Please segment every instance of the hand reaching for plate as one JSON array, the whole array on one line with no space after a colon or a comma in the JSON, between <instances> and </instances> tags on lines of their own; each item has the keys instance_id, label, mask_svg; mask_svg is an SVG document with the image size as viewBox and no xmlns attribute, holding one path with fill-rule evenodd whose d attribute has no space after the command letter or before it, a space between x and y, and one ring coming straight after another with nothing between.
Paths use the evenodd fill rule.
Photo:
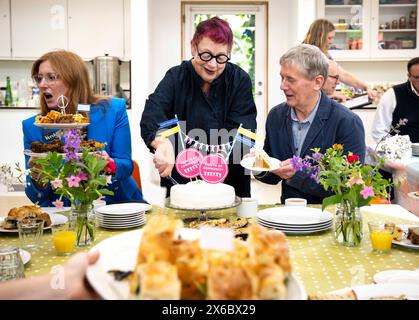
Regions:
<instances>
[{"instance_id":1,"label":"hand reaching for plate","mask_svg":"<svg viewBox=\"0 0 419 320\"><path fill-rule=\"evenodd\" d=\"M279 168L271 171L270 172L276 175L277 175L283 179L289 179L294 176L295 172L295 171L291 163L291 158L281 162L281 164Z\"/></svg>"}]
</instances>

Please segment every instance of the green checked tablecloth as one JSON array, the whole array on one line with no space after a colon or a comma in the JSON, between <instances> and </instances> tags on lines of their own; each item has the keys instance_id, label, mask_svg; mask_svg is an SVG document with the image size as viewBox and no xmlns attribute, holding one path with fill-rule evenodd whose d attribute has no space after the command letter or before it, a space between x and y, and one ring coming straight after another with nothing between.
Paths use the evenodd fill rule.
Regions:
<instances>
[{"instance_id":1,"label":"green checked tablecloth","mask_svg":"<svg viewBox=\"0 0 419 320\"><path fill-rule=\"evenodd\" d=\"M297 278L301 280L308 294L322 293L356 285L373 283L372 278L375 273L391 269L406 269L413 270L419 268L419 250L414 250L402 247L394 246L390 254L377 254L372 252L367 227L367 222L373 220L391 222L398 224L419 224L411 221L369 213L363 213L364 229L364 238L360 247L344 247L334 242L333 234L331 229L327 231L309 235L299 236L287 235L293 272ZM49 272L53 266L65 263L68 257L57 256L53 246L51 232L45 231L38 249L31 252L32 256L30 261L25 268L25 273L27 277ZM94 244L88 247L77 248L76 252L88 250L96 244L105 239L124 232L99 228L97 228L97 238ZM8 234L2 233L0 237L0 246L9 245L19 246L19 239L17 234ZM236 216L236 209L229 209L220 211L208 212L209 217L227 217L232 218ZM163 211L178 215L182 218L188 218L199 213L184 212L168 209ZM152 215L160 212L164 209L155 206L146 216ZM261 206L260 209L266 208L268 206Z\"/></svg>"}]
</instances>

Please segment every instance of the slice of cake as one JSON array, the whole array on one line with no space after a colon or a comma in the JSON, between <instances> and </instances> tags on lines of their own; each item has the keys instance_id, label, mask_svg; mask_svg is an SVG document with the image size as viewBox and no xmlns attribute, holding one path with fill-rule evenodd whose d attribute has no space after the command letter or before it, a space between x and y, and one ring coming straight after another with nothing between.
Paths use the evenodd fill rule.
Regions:
<instances>
[{"instance_id":1,"label":"slice of cake","mask_svg":"<svg viewBox=\"0 0 419 320\"><path fill-rule=\"evenodd\" d=\"M263 168L267 169L271 168L271 162L270 158L267 153L263 150L257 150L255 154L255 160L252 166L254 168Z\"/></svg>"},{"instance_id":2,"label":"slice of cake","mask_svg":"<svg viewBox=\"0 0 419 320\"><path fill-rule=\"evenodd\" d=\"M409 239L410 240L412 244L419 245L419 227L410 227L408 228L408 232L407 239Z\"/></svg>"}]
</instances>

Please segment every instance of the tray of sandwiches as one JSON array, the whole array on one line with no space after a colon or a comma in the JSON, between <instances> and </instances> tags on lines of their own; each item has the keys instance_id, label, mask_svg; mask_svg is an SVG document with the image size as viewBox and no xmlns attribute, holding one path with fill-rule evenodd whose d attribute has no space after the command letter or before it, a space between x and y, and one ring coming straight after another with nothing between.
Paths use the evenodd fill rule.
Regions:
<instances>
[{"instance_id":1,"label":"tray of sandwiches","mask_svg":"<svg viewBox=\"0 0 419 320\"><path fill-rule=\"evenodd\" d=\"M249 170L262 172L265 171L270 171L275 170L281 167L281 161L275 158L270 157L264 150L256 150L254 155L250 155L243 158L240 163L243 167Z\"/></svg>"},{"instance_id":2,"label":"tray of sandwiches","mask_svg":"<svg viewBox=\"0 0 419 320\"><path fill-rule=\"evenodd\" d=\"M65 155L64 147L64 143L58 140L48 143L43 143L39 141L33 141L30 145L30 149L24 149L24 155L32 157L46 157L48 152L57 152L58 154ZM81 148L89 148L90 152L94 152L99 151L105 149L106 143L97 142L97 141L92 139L90 140L84 140L80 143ZM77 154L80 156L82 153Z\"/></svg>"},{"instance_id":3,"label":"tray of sandwiches","mask_svg":"<svg viewBox=\"0 0 419 320\"><path fill-rule=\"evenodd\" d=\"M55 110L51 110L44 116L38 115L35 119L34 125L43 128L47 128L54 129L52 128L61 129L65 129L80 128L85 127L89 125L89 119L80 113L76 114L63 114Z\"/></svg>"},{"instance_id":4,"label":"tray of sandwiches","mask_svg":"<svg viewBox=\"0 0 419 320\"><path fill-rule=\"evenodd\" d=\"M100 251L100 257L97 263L87 268L87 279L99 295L106 299L135 299L194 300L215 299L219 300L254 299L286 299L305 300L307 296L304 288L299 280L293 275L286 238L281 231L269 230L256 224L250 225L248 229L249 235L247 241L233 238L232 250L228 251L202 247L200 241L203 230L184 228L182 221L172 216L164 215L151 216L144 228L117 235L101 242L91 249Z\"/></svg>"},{"instance_id":5,"label":"tray of sandwiches","mask_svg":"<svg viewBox=\"0 0 419 320\"><path fill-rule=\"evenodd\" d=\"M10 209L6 217L0 217L0 232L5 233L18 233L17 225L17 221L25 219L44 220L44 230L50 229L52 225L57 225L65 223L68 219L63 215L56 212L61 211L52 207L50 208L42 208L36 205L24 205L26 206L17 207Z\"/></svg>"}]
</instances>

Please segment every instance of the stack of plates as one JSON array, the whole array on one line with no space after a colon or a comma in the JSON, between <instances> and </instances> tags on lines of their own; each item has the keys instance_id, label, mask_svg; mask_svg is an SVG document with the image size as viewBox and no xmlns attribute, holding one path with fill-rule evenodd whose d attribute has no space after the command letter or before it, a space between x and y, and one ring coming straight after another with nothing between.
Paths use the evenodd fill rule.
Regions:
<instances>
[{"instance_id":1,"label":"stack of plates","mask_svg":"<svg viewBox=\"0 0 419 320\"><path fill-rule=\"evenodd\" d=\"M305 207L288 207L279 207L266 209L262 210L257 213L257 222L263 226L280 230L288 234L308 234L323 231L332 227L333 221L333 216L329 212L321 211L320 209Z\"/></svg>"},{"instance_id":2,"label":"stack of plates","mask_svg":"<svg viewBox=\"0 0 419 320\"><path fill-rule=\"evenodd\" d=\"M146 222L145 215L145 211L151 209L151 205L142 203L120 203L122 204L117 204L102 206L96 209L95 210L96 218L99 226L104 228L115 229L123 229L136 227L144 225Z\"/></svg>"},{"instance_id":3,"label":"stack of plates","mask_svg":"<svg viewBox=\"0 0 419 320\"><path fill-rule=\"evenodd\" d=\"M419 156L419 143L412 143L412 155L415 156Z\"/></svg>"}]
</instances>

